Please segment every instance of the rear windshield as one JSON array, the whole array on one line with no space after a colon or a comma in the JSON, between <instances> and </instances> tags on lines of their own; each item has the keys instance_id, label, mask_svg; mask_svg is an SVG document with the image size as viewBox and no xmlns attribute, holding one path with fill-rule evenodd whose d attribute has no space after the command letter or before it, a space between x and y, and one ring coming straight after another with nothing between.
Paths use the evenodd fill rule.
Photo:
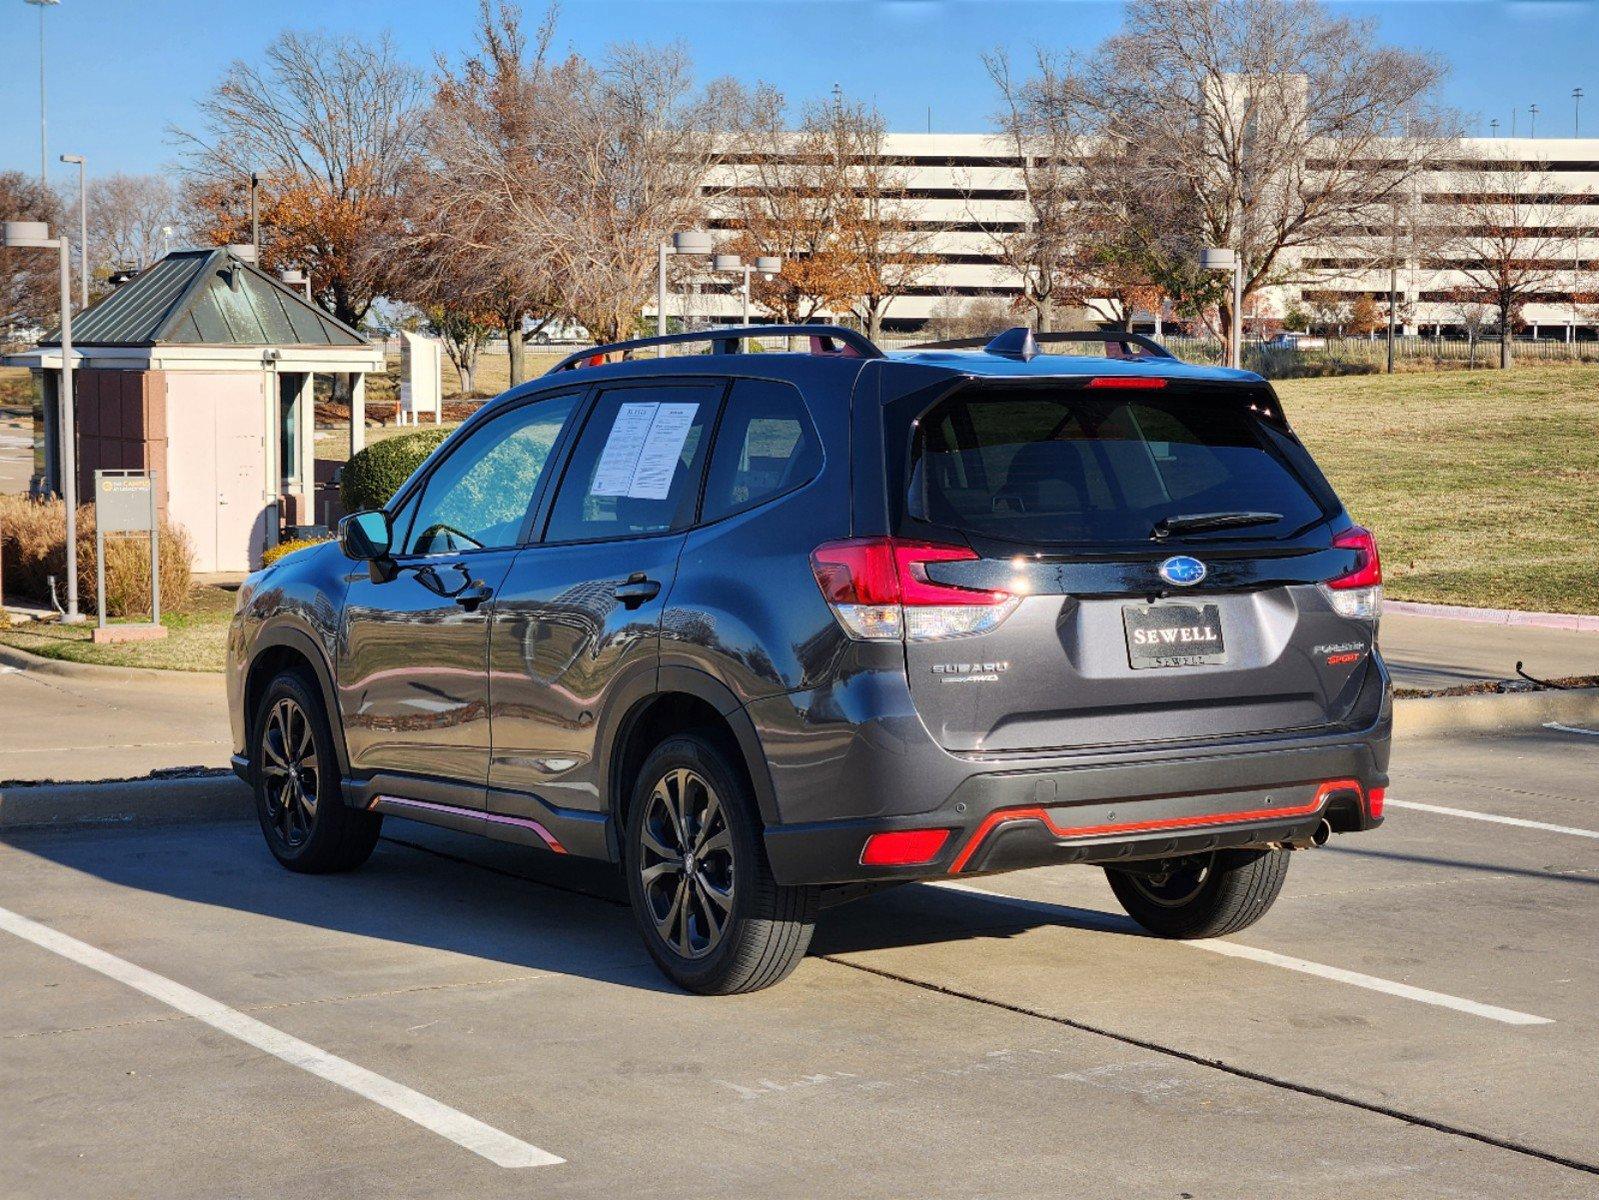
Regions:
<instances>
[{"instance_id":1,"label":"rear windshield","mask_svg":"<svg viewBox=\"0 0 1599 1200\"><path fill-rule=\"evenodd\" d=\"M1302 449L1288 433L1249 410L1248 397L1217 392L1112 394L1065 388L1050 391L970 389L938 403L919 419L912 442L907 513L916 519L978 536L1028 544L1096 545L1147 541L1160 520L1205 513L1240 512L1279 514L1278 520L1249 527L1188 533L1172 540L1285 537L1332 514L1331 498Z\"/></svg>"}]
</instances>

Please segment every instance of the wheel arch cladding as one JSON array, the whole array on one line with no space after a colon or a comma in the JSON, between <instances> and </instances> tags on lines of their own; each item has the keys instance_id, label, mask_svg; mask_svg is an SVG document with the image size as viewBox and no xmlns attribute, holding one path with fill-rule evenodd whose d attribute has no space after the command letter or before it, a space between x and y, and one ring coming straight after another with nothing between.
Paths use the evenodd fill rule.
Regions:
<instances>
[{"instance_id":1,"label":"wheel arch cladding","mask_svg":"<svg viewBox=\"0 0 1599 1200\"><path fill-rule=\"evenodd\" d=\"M758 820L764 825L777 821L772 791L752 725L740 708L723 711L702 693L718 686L707 678L707 688L660 690L634 704L619 722L609 753L608 799L617 836L626 825L627 813L638 771L657 745L677 734L697 733L707 737L723 751L756 798Z\"/></svg>"},{"instance_id":2,"label":"wheel arch cladding","mask_svg":"<svg viewBox=\"0 0 1599 1200\"><path fill-rule=\"evenodd\" d=\"M247 739L253 732L255 716L262 698L274 678L283 671L292 670L304 676L322 702L334 745L334 750L341 775L349 771L340 713L330 673L316 645L310 637L294 629L281 628L264 632L258 641L246 675L243 698L247 724Z\"/></svg>"}]
</instances>

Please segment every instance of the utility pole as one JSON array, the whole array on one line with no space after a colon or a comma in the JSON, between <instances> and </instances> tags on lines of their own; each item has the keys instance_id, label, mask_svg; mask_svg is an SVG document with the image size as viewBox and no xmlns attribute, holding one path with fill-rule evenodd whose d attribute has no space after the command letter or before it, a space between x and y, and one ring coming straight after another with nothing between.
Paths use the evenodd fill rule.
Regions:
<instances>
[{"instance_id":1,"label":"utility pole","mask_svg":"<svg viewBox=\"0 0 1599 1200\"><path fill-rule=\"evenodd\" d=\"M1536 104L1532 104L1529 108L1530 119L1529 130L1529 137L1536 138L1536 120L1541 108Z\"/></svg>"},{"instance_id":2,"label":"utility pole","mask_svg":"<svg viewBox=\"0 0 1599 1200\"><path fill-rule=\"evenodd\" d=\"M1573 137L1580 138L1580 103L1585 94L1583 87L1575 87L1572 92L1572 96L1574 104Z\"/></svg>"},{"instance_id":3,"label":"utility pole","mask_svg":"<svg viewBox=\"0 0 1599 1200\"><path fill-rule=\"evenodd\" d=\"M47 162L46 109L45 8L59 4L59 0L26 0L27 3L35 5L39 10L39 84L40 106L40 180L41 188L48 188Z\"/></svg>"}]
</instances>

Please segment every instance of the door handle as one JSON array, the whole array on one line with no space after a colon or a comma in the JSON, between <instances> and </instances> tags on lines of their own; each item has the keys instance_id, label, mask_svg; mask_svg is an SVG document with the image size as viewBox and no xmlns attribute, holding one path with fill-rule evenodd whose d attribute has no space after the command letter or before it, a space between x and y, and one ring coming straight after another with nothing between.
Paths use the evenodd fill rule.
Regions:
<instances>
[{"instance_id":1,"label":"door handle","mask_svg":"<svg viewBox=\"0 0 1599 1200\"><path fill-rule=\"evenodd\" d=\"M612 595L623 604L625 608L632 610L636 609L659 594L661 586L659 582L645 577L640 573L629 577L627 581L616 586Z\"/></svg>"},{"instance_id":2,"label":"door handle","mask_svg":"<svg viewBox=\"0 0 1599 1200\"><path fill-rule=\"evenodd\" d=\"M485 601L492 597L493 589L486 585L479 582L465 588L454 596L456 603L469 612L474 612Z\"/></svg>"}]
</instances>

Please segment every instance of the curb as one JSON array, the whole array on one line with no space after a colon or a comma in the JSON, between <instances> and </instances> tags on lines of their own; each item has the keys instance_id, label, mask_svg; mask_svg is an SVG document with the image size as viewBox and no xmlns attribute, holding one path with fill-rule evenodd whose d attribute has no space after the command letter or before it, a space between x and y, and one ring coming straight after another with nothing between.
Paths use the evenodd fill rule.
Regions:
<instances>
[{"instance_id":1,"label":"curb","mask_svg":"<svg viewBox=\"0 0 1599 1200\"><path fill-rule=\"evenodd\" d=\"M1398 699L1394 703L1394 735L1420 737L1475 732L1496 732L1511 727L1540 725L1546 721L1599 723L1599 688L1582 688L1444 697Z\"/></svg>"},{"instance_id":2,"label":"curb","mask_svg":"<svg viewBox=\"0 0 1599 1200\"><path fill-rule=\"evenodd\" d=\"M104 824L140 824L240 820L254 817L254 801L250 789L230 772L204 775L103 782L31 784L0 787L0 832Z\"/></svg>"},{"instance_id":3,"label":"curb","mask_svg":"<svg viewBox=\"0 0 1599 1200\"><path fill-rule=\"evenodd\" d=\"M225 679L223 672L168 670L83 663L45 657L0 642L0 664L19 670L63 677L125 683L130 680L137 681L169 683L176 681L208 689L213 688Z\"/></svg>"},{"instance_id":4,"label":"curb","mask_svg":"<svg viewBox=\"0 0 1599 1200\"><path fill-rule=\"evenodd\" d=\"M1599 633L1599 615L1538 612L1385 600L1383 611L1400 615L1510 626L1533 627Z\"/></svg>"}]
</instances>

